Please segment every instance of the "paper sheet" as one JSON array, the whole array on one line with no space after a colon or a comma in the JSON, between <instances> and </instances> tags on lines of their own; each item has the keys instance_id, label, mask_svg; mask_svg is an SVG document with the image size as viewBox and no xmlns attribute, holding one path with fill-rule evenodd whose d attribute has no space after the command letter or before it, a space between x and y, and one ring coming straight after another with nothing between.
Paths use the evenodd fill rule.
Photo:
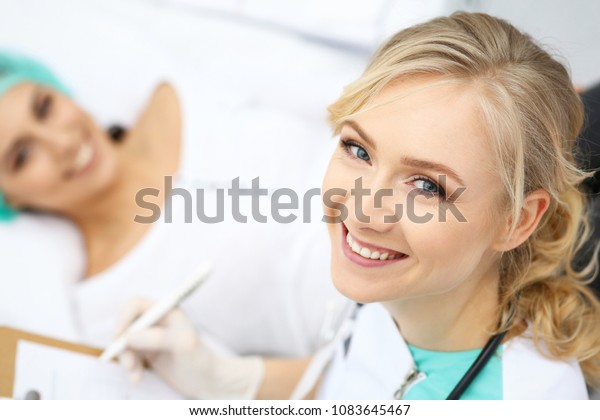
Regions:
<instances>
[{"instance_id":1,"label":"paper sheet","mask_svg":"<svg viewBox=\"0 0 600 420\"><path fill-rule=\"evenodd\" d=\"M182 397L161 381L156 374L146 371L142 382L138 384L131 384L125 370L114 363L102 363L98 358L26 341L18 341L15 376L13 391L13 398L22 399L30 391L37 391L43 399L181 399Z\"/></svg>"}]
</instances>

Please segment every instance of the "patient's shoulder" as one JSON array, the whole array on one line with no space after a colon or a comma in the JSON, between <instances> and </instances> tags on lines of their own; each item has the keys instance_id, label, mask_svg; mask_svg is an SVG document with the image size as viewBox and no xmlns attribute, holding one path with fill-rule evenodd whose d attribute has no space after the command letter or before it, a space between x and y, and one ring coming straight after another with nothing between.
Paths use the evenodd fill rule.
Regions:
<instances>
[{"instance_id":1,"label":"patient's shoulder","mask_svg":"<svg viewBox=\"0 0 600 420\"><path fill-rule=\"evenodd\" d=\"M153 107L157 107L160 112L164 114L166 112L172 112L174 116L179 116L179 98L175 88L169 81L161 81L155 88L150 98L147 111L150 112L154 111Z\"/></svg>"},{"instance_id":2,"label":"patient's shoulder","mask_svg":"<svg viewBox=\"0 0 600 420\"><path fill-rule=\"evenodd\" d=\"M176 173L179 165L182 136L182 119L180 101L176 91L172 84L163 81L156 87L133 129L130 147L133 152L144 158L148 158L154 167L165 168L165 174L172 174Z\"/></svg>"}]
</instances>

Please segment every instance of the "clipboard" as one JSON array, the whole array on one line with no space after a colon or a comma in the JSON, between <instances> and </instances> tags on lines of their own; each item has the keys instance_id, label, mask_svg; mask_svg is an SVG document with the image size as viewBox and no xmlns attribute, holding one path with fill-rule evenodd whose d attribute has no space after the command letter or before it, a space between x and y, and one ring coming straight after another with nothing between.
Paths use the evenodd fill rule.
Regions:
<instances>
[{"instance_id":1,"label":"clipboard","mask_svg":"<svg viewBox=\"0 0 600 420\"><path fill-rule=\"evenodd\" d=\"M102 353L101 349L90 346L65 341L27 332L7 327L0 326L0 397L12 398L14 381L17 345L20 340L28 341L62 349L94 356L98 356Z\"/></svg>"}]
</instances>

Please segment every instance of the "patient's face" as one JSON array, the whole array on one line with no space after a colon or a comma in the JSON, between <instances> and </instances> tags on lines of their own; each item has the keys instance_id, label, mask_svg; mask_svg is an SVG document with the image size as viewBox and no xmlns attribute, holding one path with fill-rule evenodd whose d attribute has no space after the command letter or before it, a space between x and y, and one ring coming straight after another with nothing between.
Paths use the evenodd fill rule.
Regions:
<instances>
[{"instance_id":1,"label":"patient's face","mask_svg":"<svg viewBox=\"0 0 600 420\"><path fill-rule=\"evenodd\" d=\"M15 86L0 97L0 188L11 205L18 208L29 208L67 213L76 206L90 203L116 179L117 159L116 152L103 130L98 127L94 120L69 98L50 88L32 83L22 83Z\"/></svg>"}]
</instances>

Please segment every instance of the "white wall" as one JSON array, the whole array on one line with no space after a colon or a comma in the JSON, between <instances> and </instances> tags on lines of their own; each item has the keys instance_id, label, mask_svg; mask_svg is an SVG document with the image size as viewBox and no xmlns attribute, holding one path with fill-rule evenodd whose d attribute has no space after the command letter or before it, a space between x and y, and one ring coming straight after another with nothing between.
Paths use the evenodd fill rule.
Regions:
<instances>
[{"instance_id":1,"label":"white wall","mask_svg":"<svg viewBox=\"0 0 600 420\"><path fill-rule=\"evenodd\" d=\"M247 19L252 19L259 25L270 24L355 48L357 54L362 53L366 58L385 38L403 28L436 16L448 14L457 10L480 11L503 17L547 46L552 48L570 64L575 84L586 86L600 79L600 1L592 0L294 0L145 0L152 3L160 2L177 7L186 6L188 10L210 10Z\"/></svg>"},{"instance_id":2,"label":"white wall","mask_svg":"<svg viewBox=\"0 0 600 420\"><path fill-rule=\"evenodd\" d=\"M504 18L529 34L546 46L552 48L569 63L574 83L578 85L587 86L600 80L600 1L594 0L446 0L447 11L460 10L480 11Z\"/></svg>"}]
</instances>

